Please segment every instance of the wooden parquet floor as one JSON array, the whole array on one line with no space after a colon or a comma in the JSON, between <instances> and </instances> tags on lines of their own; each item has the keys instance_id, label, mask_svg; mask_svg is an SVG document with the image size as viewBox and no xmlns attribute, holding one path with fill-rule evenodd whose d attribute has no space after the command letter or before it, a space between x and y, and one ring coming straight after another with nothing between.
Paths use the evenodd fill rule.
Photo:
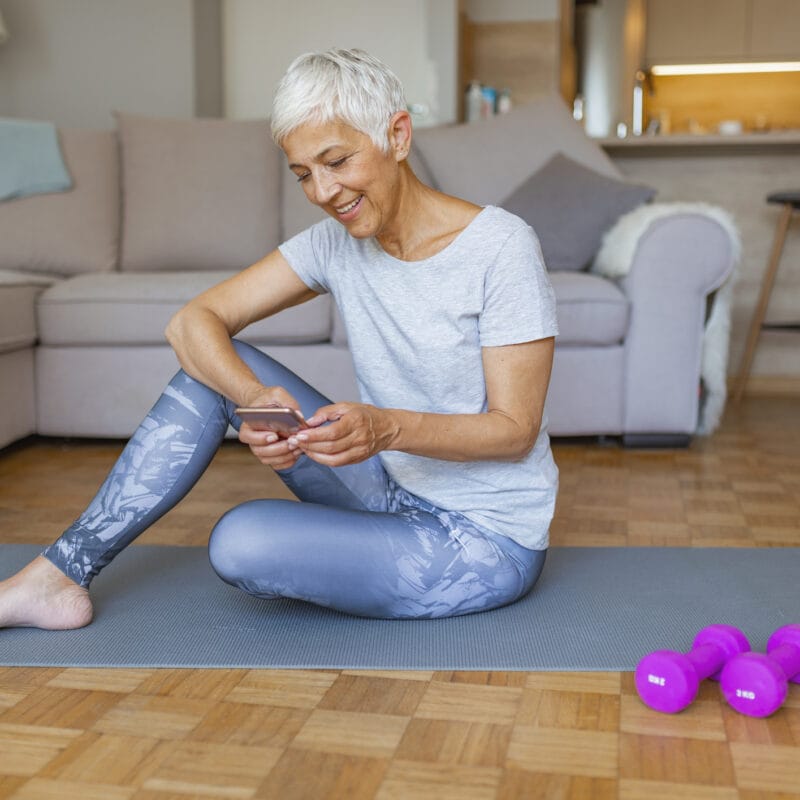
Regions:
<instances>
[{"instance_id":1,"label":"wooden parquet floor","mask_svg":"<svg viewBox=\"0 0 800 800\"><path fill-rule=\"evenodd\" d=\"M759 800L800 799L800 686L792 685L785 707L765 721L741 717L721 702L716 685L706 683L694 705L677 716L659 715L639 703L630 673L416 672L130 669L16 669L0 669L0 798L167 800L171 798L323 798L397 800L504 800L532 798ZM552 537L553 545L800 546L800 399L752 398L728 413L720 431L682 451L625 451L610 443L556 442L562 485ZM121 447L121 443L31 440L0 452L0 542L46 543L56 536L88 501ZM202 545L213 522L231 505L256 496L289 496L275 477L256 464L242 446L229 442L190 496L141 538L140 543Z\"/></svg>"}]
</instances>

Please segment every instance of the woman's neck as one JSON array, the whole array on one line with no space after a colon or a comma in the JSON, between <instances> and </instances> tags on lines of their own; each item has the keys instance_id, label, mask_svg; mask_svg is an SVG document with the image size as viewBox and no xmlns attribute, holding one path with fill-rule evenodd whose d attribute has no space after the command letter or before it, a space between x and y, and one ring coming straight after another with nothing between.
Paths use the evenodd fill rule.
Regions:
<instances>
[{"instance_id":1,"label":"woman's neck","mask_svg":"<svg viewBox=\"0 0 800 800\"><path fill-rule=\"evenodd\" d=\"M404 161L399 172L400 183L397 207L391 221L376 237L383 250L395 258L406 261L419 261L430 257L447 247L481 210L479 206L444 194L425 185L416 176Z\"/></svg>"}]
</instances>

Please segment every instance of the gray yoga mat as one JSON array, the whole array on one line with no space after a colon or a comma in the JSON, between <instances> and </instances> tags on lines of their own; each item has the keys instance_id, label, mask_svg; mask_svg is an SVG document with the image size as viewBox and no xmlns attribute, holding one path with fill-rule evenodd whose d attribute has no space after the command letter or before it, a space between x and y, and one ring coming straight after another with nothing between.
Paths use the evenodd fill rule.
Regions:
<instances>
[{"instance_id":1,"label":"gray yoga mat","mask_svg":"<svg viewBox=\"0 0 800 800\"><path fill-rule=\"evenodd\" d=\"M31 629L0 629L0 666L332 668L458 670L631 670L645 653L658 648L688 650L698 629L713 622L737 625L747 634L754 649L763 649L773 629L800 620L800 548L763 549L615 548L551 548L541 580L530 595L513 605L493 611L441 620L391 621L357 618L297 601L255 599L221 582L210 568L204 548L135 546L122 553L94 582L92 592L97 617L89 627L77 631L47 632ZM0 579L12 573L38 553L39 548L23 545L0 545Z\"/></svg>"}]
</instances>

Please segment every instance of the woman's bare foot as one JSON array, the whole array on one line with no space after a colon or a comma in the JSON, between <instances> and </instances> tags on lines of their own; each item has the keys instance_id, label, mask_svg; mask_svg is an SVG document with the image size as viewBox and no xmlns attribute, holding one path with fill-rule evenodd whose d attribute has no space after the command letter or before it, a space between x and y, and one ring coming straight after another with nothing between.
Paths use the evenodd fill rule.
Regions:
<instances>
[{"instance_id":1,"label":"woman's bare foot","mask_svg":"<svg viewBox=\"0 0 800 800\"><path fill-rule=\"evenodd\" d=\"M34 627L51 630L63 630L83 627L92 621L93 610L88 591L71 580L49 561L40 555L24 568L10 578L0 582L0 627Z\"/></svg>"}]
</instances>

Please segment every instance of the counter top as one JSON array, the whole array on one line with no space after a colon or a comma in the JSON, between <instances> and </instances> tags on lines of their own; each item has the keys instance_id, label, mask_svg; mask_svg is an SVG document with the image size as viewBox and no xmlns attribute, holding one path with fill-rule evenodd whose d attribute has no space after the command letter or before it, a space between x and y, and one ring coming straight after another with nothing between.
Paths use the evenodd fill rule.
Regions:
<instances>
[{"instance_id":1,"label":"counter top","mask_svg":"<svg viewBox=\"0 0 800 800\"><path fill-rule=\"evenodd\" d=\"M605 149L619 152L627 151L631 154L644 154L659 150L699 150L720 151L741 150L778 151L782 150L795 151L800 150L800 130L784 130L759 133L744 133L736 135L708 134L679 134L630 136L621 139L616 137L594 138L596 142Z\"/></svg>"}]
</instances>

